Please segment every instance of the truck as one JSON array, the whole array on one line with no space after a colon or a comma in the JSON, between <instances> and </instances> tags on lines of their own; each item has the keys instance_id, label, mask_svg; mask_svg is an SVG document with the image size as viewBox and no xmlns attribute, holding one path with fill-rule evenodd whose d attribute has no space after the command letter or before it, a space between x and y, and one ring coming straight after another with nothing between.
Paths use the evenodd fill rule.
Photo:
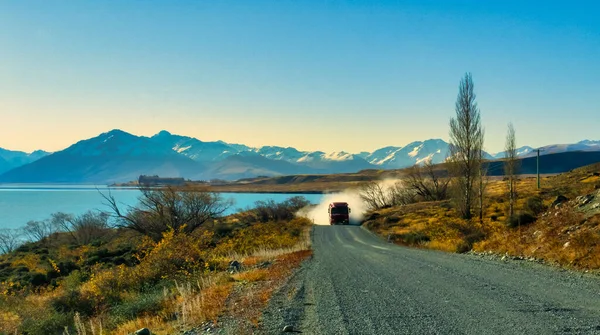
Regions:
<instances>
[{"instance_id":1,"label":"truck","mask_svg":"<svg viewBox=\"0 0 600 335\"><path fill-rule=\"evenodd\" d=\"M340 224L345 225L349 224L349 214L351 213L351 209L349 207L347 202L331 202L328 207L329 221L330 225L335 225Z\"/></svg>"}]
</instances>

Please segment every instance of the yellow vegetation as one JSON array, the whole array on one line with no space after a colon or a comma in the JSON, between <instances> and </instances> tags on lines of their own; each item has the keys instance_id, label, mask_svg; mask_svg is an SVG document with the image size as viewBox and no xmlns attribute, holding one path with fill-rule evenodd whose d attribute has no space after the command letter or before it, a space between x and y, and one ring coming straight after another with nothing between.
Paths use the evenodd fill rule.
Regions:
<instances>
[{"instance_id":1,"label":"yellow vegetation","mask_svg":"<svg viewBox=\"0 0 600 335\"><path fill-rule=\"evenodd\" d=\"M464 252L472 249L479 252L488 251L516 256L530 257L582 269L600 269L600 218L598 214L584 215L572 203L556 209L552 208L548 211L539 215L537 221L529 225L512 228L507 225L508 199L506 182L500 178L492 178L486 188L486 193L483 224L476 219L468 222L459 218L449 201L441 202L420 203L380 210L368 215L365 225L383 237L399 244L441 250L451 252ZM521 178L517 185L518 199L515 206L518 211L529 211L527 202L534 197L540 197L547 208L558 195L563 195L571 199L597 191L600 187L600 181L598 174L600 163L560 175L543 177L541 181L541 189L537 190L537 181L535 177Z\"/></svg>"}]
</instances>

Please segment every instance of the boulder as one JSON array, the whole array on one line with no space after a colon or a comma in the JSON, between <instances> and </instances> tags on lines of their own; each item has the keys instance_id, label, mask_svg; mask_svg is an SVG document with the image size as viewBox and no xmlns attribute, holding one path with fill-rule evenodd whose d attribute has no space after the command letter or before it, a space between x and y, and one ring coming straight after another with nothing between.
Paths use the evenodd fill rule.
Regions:
<instances>
[{"instance_id":1,"label":"boulder","mask_svg":"<svg viewBox=\"0 0 600 335\"><path fill-rule=\"evenodd\" d=\"M241 265L238 261L234 260L229 263L229 269L228 269L230 273L235 273L240 271L241 269Z\"/></svg>"}]
</instances>

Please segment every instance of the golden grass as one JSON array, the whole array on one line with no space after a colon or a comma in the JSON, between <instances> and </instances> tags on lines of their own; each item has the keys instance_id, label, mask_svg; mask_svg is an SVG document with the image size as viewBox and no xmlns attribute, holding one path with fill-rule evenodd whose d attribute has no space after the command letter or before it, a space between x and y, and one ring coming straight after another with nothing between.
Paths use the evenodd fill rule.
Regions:
<instances>
[{"instance_id":1,"label":"golden grass","mask_svg":"<svg viewBox=\"0 0 600 335\"><path fill-rule=\"evenodd\" d=\"M488 251L516 256L532 257L580 269L600 269L600 215L591 216L582 214L572 205L567 205L558 210L552 209L531 225L524 227L511 228L506 225L508 208L507 183L501 178L492 178L486 188L483 223L478 222L478 218L469 222L459 218L449 202L420 203L380 210L365 223L367 227L383 237L388 238L396 243L410 246L434 249L450 252L463 252L472 249L479 252ZM537 179L533 177L520 178L517 185L518 198L515 205L517 211L525 209L528 198L536 196L541 198L546 206L550 205L557 195L564 195L571 199L600 190L599 163L556 176L544 176L541 180L541 189L537 189Z\"/></svg>"}]
</instances>

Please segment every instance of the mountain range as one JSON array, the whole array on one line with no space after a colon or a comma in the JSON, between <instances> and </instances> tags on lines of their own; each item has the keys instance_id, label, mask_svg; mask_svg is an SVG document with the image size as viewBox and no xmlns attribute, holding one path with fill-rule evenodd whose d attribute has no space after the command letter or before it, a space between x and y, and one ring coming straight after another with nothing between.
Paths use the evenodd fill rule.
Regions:
<instances>
[{"instance_id":1,"label":"mountain range","mask_svg":"<svg viewBox=\"0 0 600 335\"><path fill-rule=\"evenodd\" d=\"M356 172L365 169L394 169L407 167L430 160L435 163L443 162L448 154L449 144L441 139L432 139L410 143L405 146L389 146L372 151L355 154L347 152L300 151L292 147L266 146L257 148L239 144L232 144L221 141L207 142L191 137L176 135L163 130L151 137L138 136L116 129L92 138L80 141L63 150L51 153L40 150L29 153L0 149L0 182L11 183L101 183L123 182L134 180L141 174L168 177L182 177L192 180L202 180L219 179L232 180L262 176ZM551 145L541 148L541 154L581 151L600 151L600 141L585 140L574 144ZM519 157L535 156L537 151L528 145L517 149ZM494 160L505 157L503 152L493 154L485 153L486 158Z\"/></svg>"}]
</instances>

